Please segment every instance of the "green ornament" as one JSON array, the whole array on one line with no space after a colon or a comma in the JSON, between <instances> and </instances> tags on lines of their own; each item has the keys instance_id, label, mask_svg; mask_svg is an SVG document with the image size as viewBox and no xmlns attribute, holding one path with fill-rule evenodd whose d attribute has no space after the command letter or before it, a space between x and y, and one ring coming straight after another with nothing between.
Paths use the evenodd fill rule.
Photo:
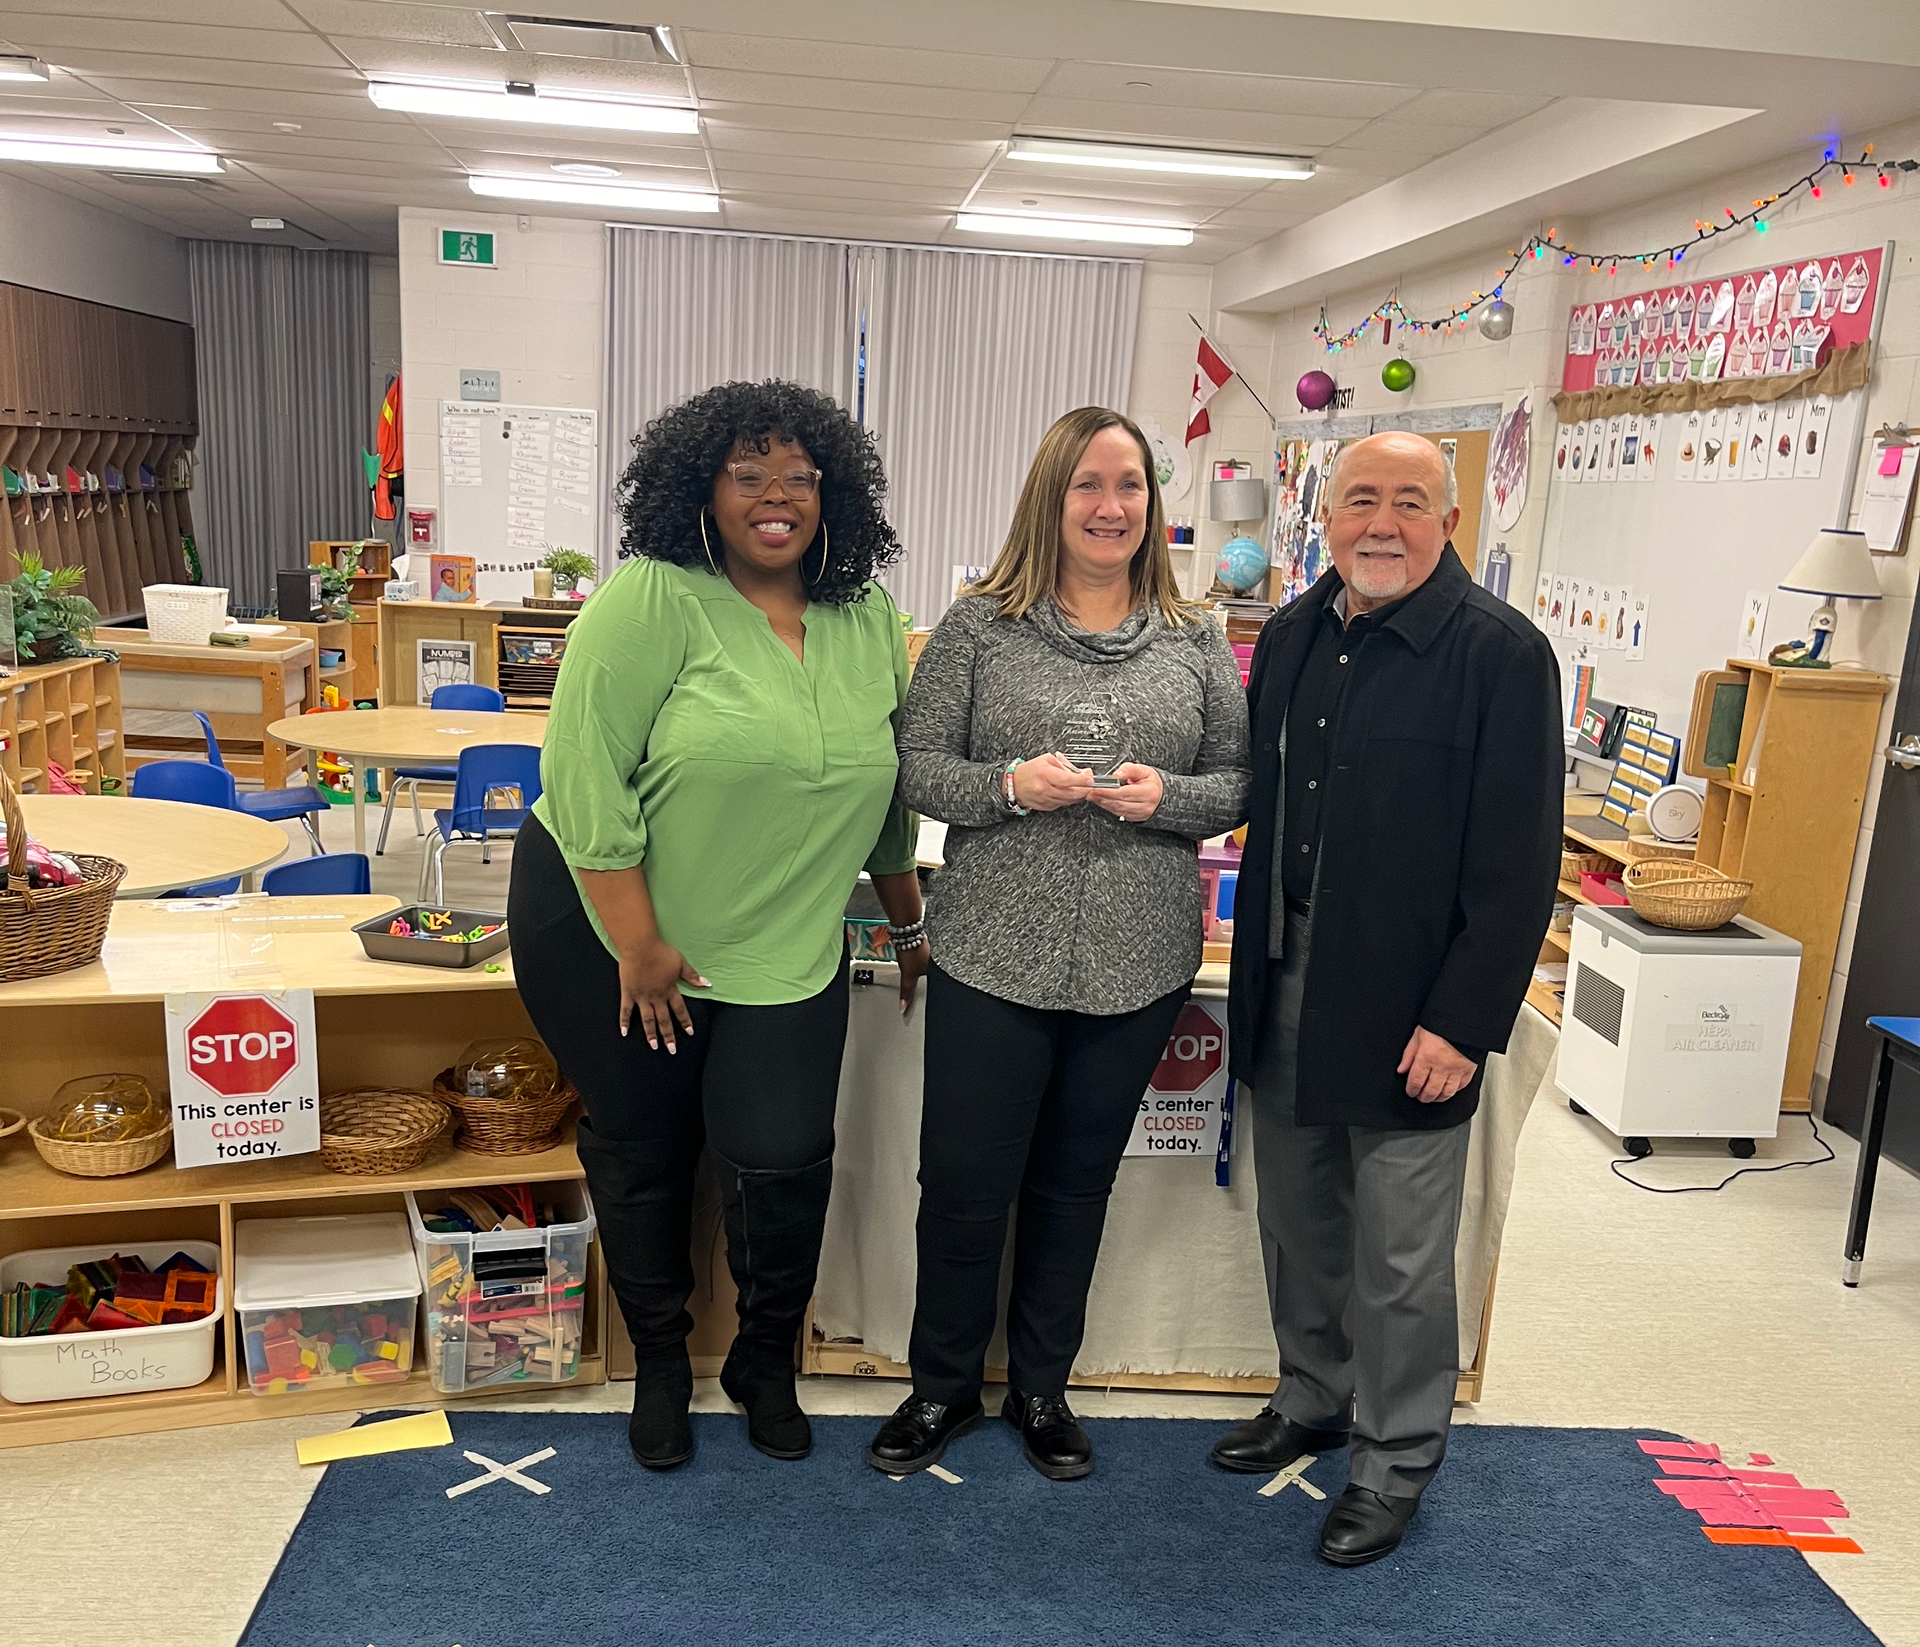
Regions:
<instances>
[{"instance_id":1,"label":"green ornament","mask_svg":"<svg viewBox=\"0 0 1920 1647\"><path fill-rule=\"evenodd\" d=\"M1414 366L1406 359L1398 357L1386 363L1382 370L1381 379L1384 386L1391 391L1398 393L1411 388L1415 380L1416 374Z\"/></svg>"}]
</instances>

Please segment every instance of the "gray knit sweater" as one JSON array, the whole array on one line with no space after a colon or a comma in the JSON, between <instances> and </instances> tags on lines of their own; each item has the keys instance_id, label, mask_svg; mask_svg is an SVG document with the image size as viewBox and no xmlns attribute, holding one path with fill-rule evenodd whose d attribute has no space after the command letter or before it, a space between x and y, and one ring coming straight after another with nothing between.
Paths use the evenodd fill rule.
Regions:
<instances>
[{"instance_id":1,"label":"gray knit sweater","mask_svg":"<svg viewBox=\"0 0 1920 1647\"><path fill-rule=\"evenodd\" d=\"M908 805L949 825L944 866L931 882L928 916L936 961L945 972L969 985L1024 1005L1109 1016L1139 1008L1190 981L1203 958L1196 842L1243 822L1250 774L1247 709L1237 664L1221 628L1210 620L1170 627L1156 610L1137 611L1112 632L1079 631L1049 600L1019 620L999 620L989 598L956 600L930 637L914 673L899 732L899 797ZM1164 798L1151 820L1129 825L1089 802L1018 818L1002 803L1001 781L1006 761L1055 751L1076 709L1100 703L1121 733L1122 759L1156 767L1163 777Z\"/></svg>"}]
</instances>

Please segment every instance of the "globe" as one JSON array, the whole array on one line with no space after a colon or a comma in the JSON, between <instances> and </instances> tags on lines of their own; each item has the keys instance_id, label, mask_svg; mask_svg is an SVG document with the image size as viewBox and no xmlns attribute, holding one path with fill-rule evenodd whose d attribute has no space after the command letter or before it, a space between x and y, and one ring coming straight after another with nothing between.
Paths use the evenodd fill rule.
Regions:
<instances>
[{"instance_id":1,"label":"globe","mask_svg":"<svg viewBox=\"0 0 1920 1647\"><path fill-rule=\"evenodd\" d=\"M1237 594L1243 594L1252 589L1268 574L1267 555L1262 545L1249 537L1241 536L1228 541L1222 548L1216 561L1215 574L1219 582Z\"/></svg>"}]
</instances>

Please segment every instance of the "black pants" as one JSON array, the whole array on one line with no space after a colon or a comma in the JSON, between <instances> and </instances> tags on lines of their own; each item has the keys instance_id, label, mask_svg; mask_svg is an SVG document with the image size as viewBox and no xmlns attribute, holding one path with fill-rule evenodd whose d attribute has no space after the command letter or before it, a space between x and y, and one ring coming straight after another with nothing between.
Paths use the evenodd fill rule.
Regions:
<instances>
[{"instance_id":1,"label":"black pants","mask_svg":"<svg viewBox=\"0 0 1920 1647\"><path fill-rule=\"evenodd\" d=\"M986 993L950 977L936 964L929 970L917 1244L918 1278L910 1354L916 1393L951 1406L977 1396L995 1320L1008 1210L1017 1197L1019 1207L1008 1323L1009 1381L1025 1394L1062 1395L1084 1334L1086 1305L1111 1189L1147 1084L1188 994L1187 985L1133 1012L1105 1017L1029 1008Z\"/></svg>"},{"instance_id":2,"label":"black pants","mask_svg":"<svg viewBox=\"0 0 1920 1647\"><path fill-rule=\"evenodd\" d=\"M678 1035L679 1053L649 1047L636 1017L628 1037L618 1033L618 965L594 933L557 845L536 819L529 819L519 833L513 857L509 913L518 988L535 1026L584 1100L577 1142L597 1215L609 1276L640 1360L679 1353L693 1322L686 1308L694 1283L690 1249L694 1177L703 1145L711 1143L721 1170L729 1264L736 1282L742 1346L789 1354L813 1289L831 1180L835 1107L848 1018L848 981L843 967L820 993L799 1002L759 1007L687 998L695 1033Z\"/></svg>"}]
</instances>

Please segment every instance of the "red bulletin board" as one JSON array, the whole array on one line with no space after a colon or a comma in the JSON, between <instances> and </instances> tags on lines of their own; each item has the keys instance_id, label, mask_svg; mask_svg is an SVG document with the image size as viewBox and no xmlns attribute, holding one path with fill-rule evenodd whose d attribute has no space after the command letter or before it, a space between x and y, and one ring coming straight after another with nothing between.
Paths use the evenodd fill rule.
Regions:
<instances>
[{"instance_id":1,"label":"red bulletin board","mask_svg":"<svg viewBox=\"0 0 1920 1647\"><path fill-rule=\"evenodd\" d=\"M1700 379L1700 367L1720 352L1719 368L1708 380L1781 375L1820 365L1832 352L1869 338L1877 300L1884 247L1877 246L1693 280L1674 281L1650 290L1630 291L1574 307L1570 314L1562 387L1567 393L1632 383L1644 385ZM1774 294L1773 313L1758 335L1751 319L1770 283ZM1782 299L1789 278L1794 286L1791 312ZM1689 361L1684 375L1672 365L1677 355ZM1692 358L1696 348L1706 353L1705 362ZM1812 286L1805 281L1809 270L1816 272Z\"/></svg>"}]
</instances>

